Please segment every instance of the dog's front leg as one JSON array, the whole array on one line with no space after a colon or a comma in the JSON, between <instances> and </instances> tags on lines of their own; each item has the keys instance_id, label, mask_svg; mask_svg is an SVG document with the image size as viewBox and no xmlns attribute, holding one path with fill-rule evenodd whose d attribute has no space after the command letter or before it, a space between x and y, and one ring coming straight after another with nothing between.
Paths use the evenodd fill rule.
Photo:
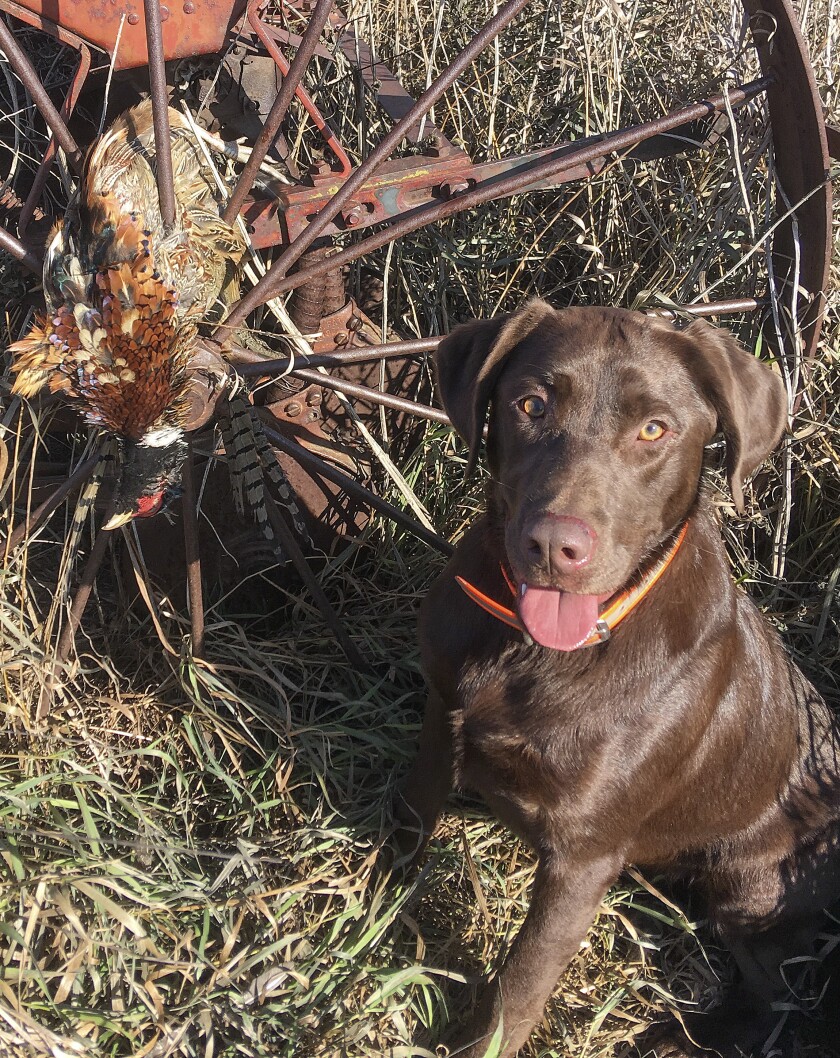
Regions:
<instances>
[{"instance_id":1,"label":"dog's front leg","mask_svg":"<svg viewBox=\"0 0 840 1058\"><path fill-rule=\"evenodd\" d=\"M419 857L433 831L452 786L453 776L452 738L448 711L444 702L435 690L431 689L428 697L420 736L417 756L406 778L396 793L394 804L394 814L400 825L397 840L402 852Z\"/></svg>"},{"instance_id":2,"label":"dog's front leg","mask_svg":"<svg viewBox=\"0 0 840 1058\"><path fill-rule=\"evenodd\" d=\"M575 954L595 916L601 900L622 869L622 857L612 854L598 859L559 862L542 858L537 872L531 904L525 921L498 976L486 985L477 1010L467 1030L459 1035L460 1046L450 1052L453 1058L482 1058L498 1029L501 1039L498 1056L502 1058L513 1055L525 1042L542 1015L543 1009L561 974Z\"/></svg>"}]
</instances>

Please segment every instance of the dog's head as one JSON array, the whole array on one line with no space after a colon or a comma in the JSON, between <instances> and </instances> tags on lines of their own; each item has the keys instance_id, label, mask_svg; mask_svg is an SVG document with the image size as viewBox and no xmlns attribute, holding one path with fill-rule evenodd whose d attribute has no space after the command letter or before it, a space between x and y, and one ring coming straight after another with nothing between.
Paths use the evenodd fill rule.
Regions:
<instances>
[{"instance_id":1,"label":"dog's head","mask_svg":"<svg viewBox=\"0 0 840 1058\"><path fill-rule=\"evenodd\" d=\"M531 610L537 639L569 650L574 628L555 635L540 625L541 607L556 611L555 599L542 596L564 592L570 622L584 625L602 602L623 588L644 561L687 517L697 498L706 444L721 430L726 441L728 478L736 507L743 509L743 483L775 447L786 424L787 397L781 379L724 331L698 320L683 330L641 314L618 309L578 308L556 311L538 299L512 315L458 326L437 348L436 363L442 401L454 425L470 446L470 466L475 464L489 407L487 446L493 512L503 524L507 558L518 584L528 586L519 610L528 627Z\"/></svg>"}]
</instances>

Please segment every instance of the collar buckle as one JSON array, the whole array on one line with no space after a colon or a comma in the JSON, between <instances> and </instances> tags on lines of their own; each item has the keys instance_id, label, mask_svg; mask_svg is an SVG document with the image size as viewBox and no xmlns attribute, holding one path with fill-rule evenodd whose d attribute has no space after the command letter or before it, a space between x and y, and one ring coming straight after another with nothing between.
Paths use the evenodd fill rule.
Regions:
<instances>
[{"instance_id":1,"label":"collar buckle","mask_svg":"<svg viewBox=\"0 0 840 1058\"><path fill-rule=\"evenodd\" d=\"M669 548L645 574L636 586L623 592L599 617L592 633L580 646L591 646L606 642L611 638L611 632L643 599L663 575L679 550L688 530L689 521L686 520L674 538ZM456 575L455 580L470 599L487 612L510 627L515 628L523 634L526 643L531 644L531 639L517 612L487 596L463 578ZM501 571L513 596L518 596L517 589L502 562Z\"/></svg>"},{"instance_id":2,"label":"collar buckle","mask_svg":"<svg viewBox=\"0 0 840 1058\"><path fill-rule=\"evenodd\" d=\"M599 618L595 627L594 633L597 637L599 642L603 643L607 641L611 638L611 630L609 624L603 618Z\"/></svg>"}]
</instances>

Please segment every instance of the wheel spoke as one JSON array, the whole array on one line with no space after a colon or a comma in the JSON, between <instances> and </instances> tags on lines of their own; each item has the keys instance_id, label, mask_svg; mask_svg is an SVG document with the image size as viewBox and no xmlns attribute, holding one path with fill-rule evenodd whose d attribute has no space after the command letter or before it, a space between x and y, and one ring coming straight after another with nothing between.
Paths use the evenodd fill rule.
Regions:
<instances>
[{"instance_id":1,"label":"wheel spoke","mask_svg":"<svg viewBox=\"0 0 840 1058\"><path fill-rule=\"evenodd\" d=\"M720 316L752 313L767 308L770 304L770 298L741 298L724 300L713 302L698 302L693 304L656 307L650 307L643 310L646 315L670 319L675 319L683 315L698 317Z\"/></svg>"},{"instance_id":2,"label":"wheel spoke","mask_svg":"<svg viewBox=\"0 0 840 1058\"><path fill-rule=\"evenodd\" d=\"M100 456L97 454L90 457L79 465L67 479L44 501L29 516L9 537L6 550L7 554L16 548L42 525L66 498L90 478L100 460Z\"/></svg>"},{"instance_id":3,"label":"wheel spoke","mask_svg":"<svg viewBox=\"0 0 840 1058\"><path fill-rule=\"evenodd\" d=\"M414 518L366 488L349 475L338 469L314 453L284 435L263 420L263 426L266 434L272 445L292 457L302 466L342 487L351 498L356 499L387 517L448 557L454 550L450 544L437 534L432 532Z\"/></svg>"},{"instance_id":4,"label":"wheel spoke","mask_svg":"<svg viewBox=\"0 0 840 1058\"><path fill-rule=\"evenodd\" d=\"M530 0L508 0L499 9L497 13L476 35L471 42L447 68L435 79L401 121L397 122L365 160L344 183L330 202L310 222L295 242L286 249L250 293L234 306L220 328L226 328L228 334L242 323L250 312L274 296L274 288L277 278L285 276L289 269L313 243L356 191L388 157L417 122L424 117L435 103L477 56L513 19Z\"/></svg>"},{"instance_id":5,"label":"wheel spoke","mask_svg":"<svg viewBox=\"0 0 840 1058\"><path fill-rule=\"evenodd\" d=\"M294 565L304 584L349 661L360 670L369 672L370 668L345 630L338 615L332 606L317 579L313 573L292 531L287 525L270 492L267 488L264 497L269 521L280 544Z\"/></svg>"},{"instance_id":6,"label":"wheel spoke","mask_svg":"<svg viewBox=\"0 0 840 1058\"><path fill-rule=\"evenodd\" d=\"M0 225L0 248L8 253L30 271L40 277L42 273L42 261L18 239L13 236L4 228Z\"/></svg>"},{"instance_id":7,"label":"wheel spoke","mask_svg":"<svg viewBox=\"0 0 840 1058\"><path fill-rule=\"evenodd\" d=\"M165 232L171 231L174 225L176 210L172 163L167 91L160 5L158 0L144 0L145 23L155 143L155 167L161 216Z\"/></svg>"},{"instance_id":8,"label":"wheel spoke","mask_svg":"<svg viewBox=\"0 0 840 1058\"><path fill-rule=\"evenodd\" d=\"M287 374L292 367L321 368L339 367L359 363L396 358L403 358L435 349L442 339L441 337L430 338L359 347L327 353L315 353L311 355L297 354L293 357L282 357L266 359L251 351L235 345L226 350L226 356L236 367L237 373L245 378Z\"/></svg>"},{"instance_id":9,"label":"wheel spoke","mask_svg":"<svg viewBox=\"0 0 840 1058\"><path fill-rule=\"evenodd\" d=\"M227 223L232 224L240 212L242 205L256 178L260 167L280 128L296 90L302 79L320 38L321 32L330 14L333 0L318 0L302 40L269 113L226 207L223 218ZM253 2L249 7L249 17L255 16L251 23L257 33L259 20ZM260 34L264 44L269 44Z\"/></svg>"},{"instance_id":10,"label":"wheel spoke","mask_svg":"<svg viewBox=\"0 0 840 1058\"><path fill-rule=\"evenodd\" d=\"M48 145L43 159L38 166L31 188L22 207L18 223L19 233L24 237L40 200L48 178L51 172L56 149L56 140L53 138ZM61 109L61 117L66 121L73 112L80 93L90 71L91 57L90 50L86 44L74 35L60 32L58 38L79 51L79 63Z\"/></svg>"},{"instance_id":11,"label":"wheel spoke","mask_svg":"<svg viewBox=\"0 0 840 1058\"><path fill-rule=\"evenodd\" d=\"M38 721L44 720L49 713L54 692L56 688L59 669L66 663L74 646L76 633L86 610L97 575L102 564L111 538L111 531L99 530L82 573L79 585L73 599L53 657L49 665L39 699L36 715ZM110 504L104 519L106 523L113 512L113 506Z\"/></svg>"},{"instance_id":12,"label":"wheel spoke","mask_svg":"<svg viewBox=\"0 0 840 1058\"><path fill-rule=\"evenodd\" d=\"M192 657L202 658L204 652L205 622L197 516L194 464L194 453L191 445L182 472L183 493L182 500L182 510L188 593L188 602L191 626Z\"/></svg>"},{"instance_id":13,"label":"wheel spoke","mask_svg":"<svg viewBox=\"0 0 840 1058\"><path fill-rule=\"evenodd\" d=\"M314 383L366 402L386 407L445 425L450 425L450 420L442 410L402 397L328 375L321 374L320 372L295 368L290 373L294 376L309 383Z\"/></svg>"},{"instance_id":14,"label":"wheel spoke","mask_svg":"<svg viewBox=\"0 0 840 1058\"><path fill-rule=\"evenodd\" d=\"M69 163L76 172L82 171L83 155L61 115L54 105L30 60L17 42L11 30L4 20L0 19L0 48L5 54L11 66L29 92L41 115L67 156Z\"/></svg>"},{"instance_id":15,"label":"wheel spoke","mask_svg":"<svg viewBox=\"0 0 840 1058\"><path fill-rule=\"evenodd\" d=\"M525 170L489 180L449 200L421 207L357 243L291 276L280 276L283 254L264 278L221 326L225 328L239 325L242 321L240 310L258 290L264 301L299 286L335 268L343 266L415 230L490 201L495 201L529 189L550 177L555 178L568 171L595 163L607 154L625 151L650 138L725 109L726 99L722 94L687 106L660 118L619 130L585 146L567 145L557 147ZM764 77L727 91L730 106L738 107L765 91L773 82L773 77ZM248 312L261 302L257 300L247 306Z\"/></svg>"}]
</instances>

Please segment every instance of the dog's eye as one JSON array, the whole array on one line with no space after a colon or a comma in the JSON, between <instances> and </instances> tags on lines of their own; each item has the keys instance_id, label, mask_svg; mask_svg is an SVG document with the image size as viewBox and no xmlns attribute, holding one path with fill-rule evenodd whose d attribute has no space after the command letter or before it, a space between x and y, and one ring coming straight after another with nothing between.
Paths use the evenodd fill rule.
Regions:
<instances>
[{"instance_id":1,"label":"dog's eye","mask_svg":"<svg viewBox=\"0 0 840 1058\"><path fill-rule=\"evenodd\" d=\"M645 441L655 441L659 439L665 434L667 427L661 422L654 420L645 424L640 431L638 435L639 439Z\"/></svg>"},{"instance_id":2,"label":"dog's eye","mask_svg":"<svg viewBox=\"0 0 840 1058\"><path fill-rule=\"evenodd\" d=\"M541 397L534 395L530 395L521 399L518 403L521 410L531 418L542 418L545 414L546 408L545 401Z\"/></svg>"}]
</instances>

